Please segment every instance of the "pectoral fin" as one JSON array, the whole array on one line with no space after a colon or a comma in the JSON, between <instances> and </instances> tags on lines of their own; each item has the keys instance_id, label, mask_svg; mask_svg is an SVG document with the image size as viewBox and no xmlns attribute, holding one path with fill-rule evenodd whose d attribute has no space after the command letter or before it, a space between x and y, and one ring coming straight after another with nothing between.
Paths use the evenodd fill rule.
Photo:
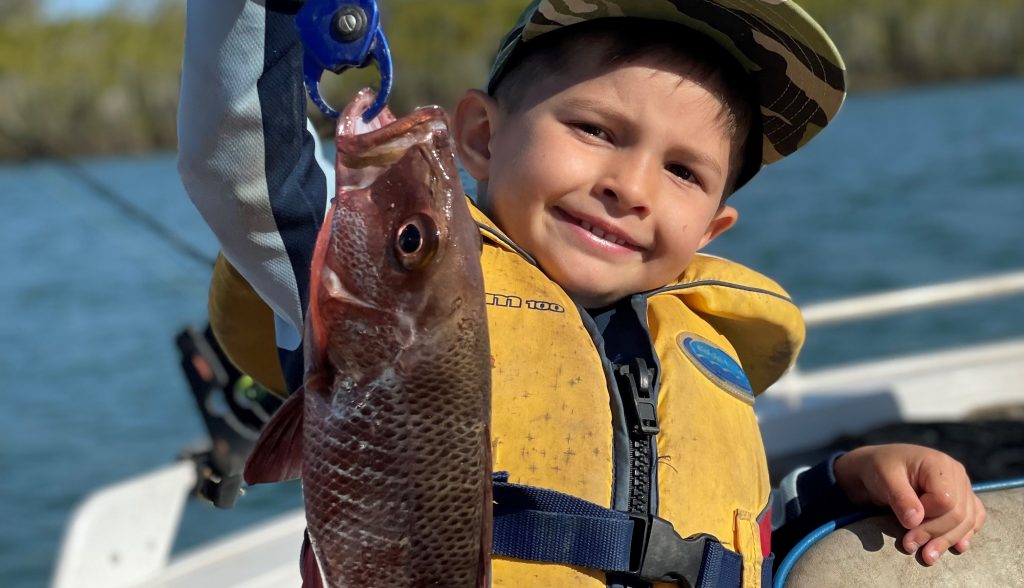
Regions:
<instances>
[{"instance_id":1,"label":"pectoral fin","mask_svg":"<svg viewBox=\"0 0 1024 588\"><path fill-rule=\"evenodd\" d=\"M244 480L249 484L269 483L295 479L301 476L302 468L303 438L304 390L301 389L291 395L265 426L256 444L247 461L244 473Z\"/></svg>"}]
</instances>

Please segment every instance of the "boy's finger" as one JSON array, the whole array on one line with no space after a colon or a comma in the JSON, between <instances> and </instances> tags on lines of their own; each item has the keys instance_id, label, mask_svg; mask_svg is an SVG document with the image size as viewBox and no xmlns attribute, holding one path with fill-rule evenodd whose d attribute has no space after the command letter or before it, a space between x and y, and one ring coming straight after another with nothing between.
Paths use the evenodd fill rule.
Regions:
<instances>
[{"instance_id":1,"label":"boy's finger","mask_svg":"<svg viewBox=\"0 0 1024 588\"><path fill-rule=\"evenodd\" d=\"M962 505L957 505L941 516L927 521L919 527L908 532L903 539L903 545L905 550L912 553L921 546L921 558L928 565L933 565L952 545L960 545L963 539L968 538L967 548L969 548L969 534L973 534L979 524L978 517L984 515L977 512L977 506L981 503L972 495L965 498Z\"/></svg>"},{"instance_id":2,"label":"boy's finger","mask_svg":"<svg viewBox=\"0 0 1024 588\"><path fill-rule=\"evenodd\" d=\"M921 558L928 565L934 565L953 545L958 544L965 538L968 538L968 548L969 546L969 539L968 534L973 532L973 518L966 520L948 532L935 537L926 543L921 552Z\"/></svg>"},{"instance_id":3,"label":"boy's finger","mask_svg":"<svg viewBox=\"0 0 1024 588\"><path fill-rule=\"evenodd\" d=\"M948 458L926 462L920 469L920 478L917 485L921 493L921 500L928 518L940 516L964 502L964 497L972 493L968 476L961 464Z\"/></svg>"},{"instance_id":4,"label":"boy's finger","mask_svg":"<svg viewBox=\"0 0 1024 588\"><path fill-rule=\"evenodd\" d=\"M911 530L921 524L925 516L925 507L907 478L905 470L900 467L895 467L882 470L878 476L872 477L865 481L865 485L870 495L874 501L890 507L903 527Z\"/></svg>"},{"instance_id":5,"label":"boy's finger","mask_svg":"<svg viewBox=\"0 0 1024 588\"><path fill-rule=\"evenodd\" d=\"M934 564L949 547L954 542L949 539L944 531L947 531L952 534L956 534L956 527L942 529L927 524L910 531L905 535L902 542L904 550L908 553L913 554L919 551L922 560L928 565ZM963 537L958 535L957 540ZM934 524L937 521L929 521Z\"/></svg>"},{"instance_id":6,"label":"boy's finger","mask_svg":"<svg viewBox=\"0 0 1024 588\"><path fill-rule=\"evenodd\" d=\"M961 539L953 547L960 553L964 553L970 549L970 541L973 537L976 531L971 530Z\"/></svg>"},{"instance_id":7,"label":"boy's finger","mask_svg":"<svg viewBox=\"0 0 1024 588\"><path fill-rule=\"evenodd\" d=\"M974 508L971 519L973 522L973 528L967 532L968 533L953 546L960 553L967 552L970 548L970 542L973 537L983 526L987 517L987 511L984 505L978 496L974 494L973 499Z\"/></svg>"},{"instance_id":8,"label":"boy's finger","mask_svg":"<svg viewBox=\"0 0 1024 588\"><path fill-rule=\"evenodd\" d=\"M987 518L987 509L977 494L973 494L975 510L975 516L976 522L975 531L980 530Z\"/></svg>"},{"instance_id":9,"label":"boy's finger","mask_svg":"<svg viewBox=\"0 0 1024 588\"><path fill-rule=\"evenodd\" d=\"M890 501L890 505L903 527L907 529L911 529L919 525L923 522L925 515L925 510L921 502L917 496L912 490L909 494L902 492L897 495L893 494Z\"/></svg>"},{"instance_id":10,"label":"boy's finger","mask_svg":"<svg viewBox=\"0 0 1024 588\"><path fill-rule=\"evenodd\" d=\"M924 512L928 518L933 518L942 516L960 507L961 511L965 506L967 501L958 492L950 487L944 490L927 492L920 496L920 500L924 508Z\"/></svg>"},{"instance_id":11,"label":"boy's finger","mask_svg":"<svg viewBox=\"0 0 1024 588\"><path fill-rule=\"evenodd\" d=\"M925 564L930 566L935 564L950 547L949 542L945 537L939 537L929 542L921 551L921 559Z\"/></svg>"},{"instance_id":12,"label":"boy's finger","mask_svg":"<svg viewBox=\"0 0 1024 588\"><path fill-rule=\"evenodd\" d=\"M987 519L987 510L984 504L979 497L975 493L974 497L975 505L975 526L973 530L976 532L981 529Z\"/></svg>"}]
</instances>

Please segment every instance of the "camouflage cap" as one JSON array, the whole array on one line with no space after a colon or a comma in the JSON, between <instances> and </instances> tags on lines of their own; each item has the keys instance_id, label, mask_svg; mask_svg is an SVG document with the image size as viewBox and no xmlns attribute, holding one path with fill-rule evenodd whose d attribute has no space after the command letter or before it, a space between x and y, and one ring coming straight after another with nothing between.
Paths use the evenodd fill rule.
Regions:
<instances>
[{"instance_id":1,"label":"camouflage cap","mask_svg":"<svg viewBox=\"0 0 1024 588\"><path fill-rule=\"evenodd\" d=\"M603 18L626 17L672 22L697 31L724 47L750 76L758 98L763 135L762 164L770 164L787 156L806 144L834 118L844 101L846 89L845 65L834 44L821 27L800 7L788 0L533 0L521 16L518 23L503 39L489 77L488 90L492 92L516 50L543 34L575 24Z\"/></svg>"}]
</instances>

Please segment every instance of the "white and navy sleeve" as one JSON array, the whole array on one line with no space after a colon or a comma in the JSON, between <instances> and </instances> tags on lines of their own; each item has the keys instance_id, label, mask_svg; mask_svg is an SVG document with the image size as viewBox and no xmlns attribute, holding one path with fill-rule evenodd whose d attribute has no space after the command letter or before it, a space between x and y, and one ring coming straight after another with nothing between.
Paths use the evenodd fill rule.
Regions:
<instances>
[{"instance_id":1,"label":"white and navy sleeve","mask_svg":"<svg viewBox=\"0 0 1024 588\"><path fill-rule=\"evenodd\" d=\"M319 147L306 119L306 97L301 76L302 50L294 23L295 1L189 0L178 121L179 147L178 169L187 193L220 242L224 254L269 305L276 314L278 347L297 349L308 295L310 264L317 233L325 215L329 186L333 186L333 168L321 159Z\"/></svg>"},{"instance_id":2,"label":"white and navy sleeve","mask_svg":"<svg viewBox=\"0 0 1024 588\"><path fill-rule=\"evenodd\" d=\"M836 481L834 467L835 460L843 454L838 452L812 467L804 467L793 471L782 480L772 496L772 548L780 561L797 543L822 524L860 510L864 508L852 503L841 489Z\"/></svg>"}]
</instances>

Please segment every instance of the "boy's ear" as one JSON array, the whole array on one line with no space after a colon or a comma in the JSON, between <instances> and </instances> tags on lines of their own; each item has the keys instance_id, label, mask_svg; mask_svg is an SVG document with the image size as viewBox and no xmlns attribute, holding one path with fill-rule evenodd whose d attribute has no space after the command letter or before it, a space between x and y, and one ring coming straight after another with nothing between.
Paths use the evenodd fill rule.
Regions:
<instances>
[{"instance_id":1,"label":"boy's ear","mask_svg":"<svg viewBox=\"0 0 1024 588\"><path fill-rule=\"evenodd\" d=\"M738 220L739 212L734 207L723 204L710 222L700 243L698 249L702 249L720 235L734 226Z\"/></svg>"},{"instance_id":2,"label":"boy's ear","mask_svg":"<svg viewBox=\"0 0 1024 588\"><path fill-rule=\"evenodd\" d=\"M469 90L459 101L456 106L453 119L453 132L457 153L464 168L477 182L486 182L489 176L489 166L491 158L490 144L498 114L497 102L490 96L478 90Z\"/></svg>"}]
</instances>

